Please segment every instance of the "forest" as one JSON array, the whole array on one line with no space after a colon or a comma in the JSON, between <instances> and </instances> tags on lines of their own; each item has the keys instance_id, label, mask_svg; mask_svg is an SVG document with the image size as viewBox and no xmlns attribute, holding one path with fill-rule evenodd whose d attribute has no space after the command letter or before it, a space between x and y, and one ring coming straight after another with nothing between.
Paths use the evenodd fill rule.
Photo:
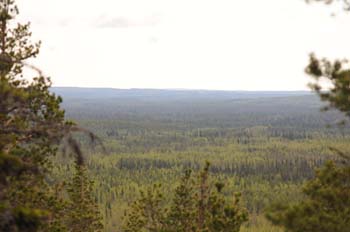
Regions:
<instances>
[{"instance_id":1,"label":"forest","mask_svg":"<svg viewBox=\"0 0 350 232\"><path fill-rule=\"evenodd\" d=\"M309 91L238 91L159 89L129 89L52 87L51 79L40 68L26 62L37 57L42 43L33 41L29 24L15 23L19 10L14 0L0 0L0 231L15 232L198 232L330 232L349 232L350 224L350 125L350 71L345 60L330 61L311 54L305 71L310 77ZM335 1L341 3L345 11L350 10L348 1ZM323 83L324 78L331 84L325 89ZM319 1L329 4L334 1ZM28 72L34 76L27 78Z\"/></svg>"},{"instance_id":2,"label":"forest","mask_svg":"<svg viewBox=\"0 0 350 232\"><path fill-rule=\"evenodd\" d=\"M139 196L139 192L152 187L154 183L159 183L163 192L176 187L177 182L186 169L200 170L208 160L211 164L210 169L211 177L226 183L225 196L228 198L236 192L242 192L242 203L249 211L250 221L244 225L244 231L280 231L264 220L264 211L271 204L277 201L293 202L302 199L301 188L304 182L314 177L314 169L320 167L328 160L341 160L330 148L335 148L348 151L349 127L337 125L346 117L335 111L321 113L320 108L325 105L312 92L221 92L181 90L118 90L62 88L53 88L53 91L65 99L62 106L66 111L67 118L71 119L93 132L102 139L104 147L89 147L88 142L81 138L87 157L87 164L91 178L95 181L95 196L102 210L106 231L120 230L125 211L132 202ZM54 168L59 180L68 178L71 172L71 167L64 158L58 158L61 165Z\"/></svg>"}]
</instances>

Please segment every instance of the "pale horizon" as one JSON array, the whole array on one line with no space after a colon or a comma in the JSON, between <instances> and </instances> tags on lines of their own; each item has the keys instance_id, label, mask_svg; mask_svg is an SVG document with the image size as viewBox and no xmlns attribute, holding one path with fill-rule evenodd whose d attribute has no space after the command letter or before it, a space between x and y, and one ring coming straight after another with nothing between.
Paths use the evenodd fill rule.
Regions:
<instances>
[{"instance_id":1,"label":"pale horizon","mask_svg":"<svg viewBox=\"0 0 350 232\"><path fill-rule=\"evenodd\" d=\"M304 92L313 93L313 91L309 89L297 89L293 90L293 89L286 90L282 89L278 90L268 90L270 89L262 90L254 90L234 89L210 89L190 88L132 88L134 87L128 88L108 87L102 87L104 86L98 87L94 87L74 86L57 86L53 85L52 88L70 88L75 89L73 88L86 89L102 89L123 90L159 90L180 91L213 91L234 92Z\"/></svg>"},{"instance_id":2,"label":"pale horizon","mask_svg":"<svg viewBox=\"0 0 350 232\"><path fill-rule=\"evenodd\" d=\"M43 44L39 58L31 62L53 79L53 86L72 87L84 87L128 89L132 88L147 89L184 89L250 91L308 91L307 85L311 80L304 72L310 53L315 52L316 56L342 59L350 54L348 43L350 35L347 25L350 15L338 9L320 4L307 5L304 0L231 1L227 0L180 0L176 1L166 0L131 0L127 1L117 0L101 0L97 2L90 0L61 1L45 0L19 0L20 15L18 18L21 22L30 21L34 39L41 39Z\"/></svg>"}]
</instances>

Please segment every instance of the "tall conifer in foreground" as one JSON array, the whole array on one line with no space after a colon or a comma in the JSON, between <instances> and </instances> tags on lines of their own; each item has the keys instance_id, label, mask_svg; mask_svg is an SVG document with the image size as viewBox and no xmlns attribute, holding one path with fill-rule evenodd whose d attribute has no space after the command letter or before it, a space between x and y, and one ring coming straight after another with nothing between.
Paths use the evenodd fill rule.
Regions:
<instances>
[{"instance_id":1,"label":"tall conifer in foreground","mask_svg":"<svg viewBox=\"0 0 350 232\"><path fill-rule=\"evenodd\" d=\"M14 19L19 12L14 0L0 0L0 231L16 232L21 231L67 231L69 224L66 216L70 210L65 199L61 198L63 189L48 185L44 179L50 174L51 157L56 155L60 142L64 139L68 141L68 145L75 145L71 135L71 131L77 131L77 127L64 119L64 112L60 107L62 99L49 92L51 84L50 79L44 76L39 69L27 64L25 60L37 57L41 42L35 43L30 42L31 33L29 29L31 24L15 24ZM25 77L23 70L26 66L35 70L37 75L33 77ZM79 152L75 152L76 158L81 161L83 155ZM77 147L73 146L73 151L77 151Z\"/></svg>"},{"instance_id":2,"label":"tall conifer in foreground","mask_svg":"<svg viewBox=\"0 0 350 232\"><path fill-rule=\"evenodd\" d=\"M52 231L58 226L57 217L60 213L60 202L45 183L44 178L48 171L49 157L56 153L58 143L71 126L64 121L64 112L60 108L61 99L49 92L50 80L39 73L30 81L24 78L23 72L24 64L27 59L36 57L39 52L40 43L31 43L30 38L29 24L15 24L11 22L19 12L13 0L0 0L0 7L0 128L0 206L0 231L32 231L43 230Z\"/></svg>"}]
</instances>

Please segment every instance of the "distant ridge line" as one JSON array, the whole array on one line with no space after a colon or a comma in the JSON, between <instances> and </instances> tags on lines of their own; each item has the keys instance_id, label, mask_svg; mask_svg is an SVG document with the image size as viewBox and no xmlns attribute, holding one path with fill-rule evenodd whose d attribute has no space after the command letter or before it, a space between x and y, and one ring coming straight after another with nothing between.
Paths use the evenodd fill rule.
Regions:
<instances>
[{"instance_id":1,"label":"distant ridge line","mask_svg":"<svg viewBox=\"0 0 350 232\"><path fill-rule=\"evenodd\" d=\"M132 90L153 91L184 91L184 92L188 91L192 91L217 92L236 92L249 93L253 92L266 93L293 93L291 92L299 93L303 92L304 93L312 93L312 91L308 90L233 90L235 89L231 90L209 89L197 89L177 88L122 88L102 87L83 87L63 86L54 86L50 88L53 89L75 89L96 90L116 90L125 91Z\"/></svg>"}]
</instances>

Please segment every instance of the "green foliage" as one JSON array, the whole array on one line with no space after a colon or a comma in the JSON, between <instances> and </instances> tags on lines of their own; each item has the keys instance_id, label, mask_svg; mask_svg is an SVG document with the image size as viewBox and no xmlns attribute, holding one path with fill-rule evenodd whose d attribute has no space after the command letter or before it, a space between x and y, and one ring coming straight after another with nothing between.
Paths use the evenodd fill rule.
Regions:
<instances>
[{"instance_id":1,"label":"green foliage","mask_svg":"<svg viewBox=\"0 0 350 232\"><path fill-rule=\"evenodd\" d=\"M334 62L331 62L326 59L318 60L314 55L310 55L310 63L306 69L306 72L313 77L316 81L316 83L310 84L310 87L320 96L321 100L325 101L330 105L324 109L326 110L332 108L336 109L344 113L350 118L350 98L349 100L350 92L350 70L344 67L347 62L338 60ZM326 80L330 82L331 86L329 90L328 89L324 90L322 83L323 80Z\"/></svg>"},{"instance_id":2,"label":"green foliage","mask_svg":"<svg viewBox=\"0 0 350 232\"><path fill-rule=\"evenodd\" d=\"M75 172L74 176L72 180L68 185L68 189L69 201L68 206L69 210L66 216L68 217L67 222L68 231L75 232L85 231L88 232L95 232L102 231L103 227L98 207L94 199L92 194L93 188L93 182L89 180L87 175L85 166L76 162L75 167Z\"/></svg>"},{"instance_id":3,"label":"green foliage","mask_svg":"<svg viewBox=\"0 0 350 232\"><path fill-rule=\"evenodd\" d=\"M267 218L277 225L283 226L287 231L294 232L311 232L316 231L325 232L329 231L336 232L345 232L349 231L350 225L350 174L349 156L342 150L331 148L346 161L342 165L329 161L323 168L316 171L316 177L305 184L303 191L306 198L296 204L277 204L272 207L267 214ZM317 93L322 100L329 104L323 110L336 109L350 117L350 70L346 65L347 61L338 60L331 62L325 58L320 60L312 54L310 57L310 62L306 69L306 73L313 77L315 82L310 84L310 88ZM348 0L341 1L344 5L346 10L350 10L350 4ZM324 87L326 81L330 84L330 87ZM334 1L321 1L329 4L335 2ZM346 123L343 120L342 124Z\"/></svg>"},{"instance_id":4,"label":"green foliage","mask_svg":"<svg viewBox=\"0 0 350 232\"><path fill-rule=\"evenodd\" d=\"M26 208L19 207L14 210L14 222L16 225L19 231L37 231L37 229L40 225L40 219L41 219L48 216L45 213L39 210L34 210ZM7 228L10 229L11 231L11 228Z\"/></svg>"},{"instance_id":5,"label":"green foliage","mask_svg":"<svg viewBox=\"0 0 350 232\"><path fill-rule=\"evenodd\" d=\"M109 156L102 156L91 151L86 167L78 143L66 134L78 130L73 124L64 121L64 112L60 107L61 99L49 92L50 80L38 72L38 76L29 81L23 78L23 69L27 66L24 60L37 56L41 43L30 43L29 24L17 25L9 23L19 11L11 0L0 0L0 214L0 231L102 231L102 218L107 231L119 231L121 214L128 202L133 201L140 189L146 189L132 205L124 222L124 231L190 232L219 231L238 231L247 219L247 212L240 207L240 196L231 197L235 188L243 192L242 203L251 211L252 219L242 228L246 231L281 231L262 220L259 215L269 203L277 198L286 201L303 199L298 189L303 181L313 177L313 167L319 167L327 159L339 160L331 155L327 148L329 144L347 149L347 127L342 134L334 130L325 131L321 127L338 119L338 115L320 116L316 110L320 104L311 96L282 97L233 100L232 96L207 98L195 97L185 101L183 96L169 101L162 97L147 101L133 98L74 100L64 105L69 110L69 116L78 119L105 139ZM330 163L327 168L317 173L317 178L309 183L305 189L307 198L298 204L270 214L270 219L280 225L290 224L294 228L301 228L309 212L313 212L309 226L329 220L326 228L330 231L340 231L347 226L346 222L334 223L340 218L348 219L348 201L341 200L348 196L348 190L341 184L348 183L348 172ZM348 95L349 91L349 75L344 63L339 61L333 63L312 57L307 72L315 77L317 83L311 86L333 108L337 108L349 115ZM77 155L74 166L64 158L55 156L59 142L63 139ZM189 170L180 178L182 170L190 168L197 172L203 160L210 160L212 174L209 179L209 165L195 178ZM334 87L330 92L324 92L319 81L324 77L330 79ZM320 218L318 213L331 205L340 209L326 212ZM94 188L88 176L93 176L98 188ZM103 215L99 216L98 206L104 209ZM60 182L70 180L67 188ZM164 183L154 186L154 182ZM87 140L79 137L83 143Z\"/></svg>"},{"instance_id":6,"label":"green foliage","mask_svg":"<svg viewBox=\"0 0 350 232\"><path fill-rule=\"evenodd\" d=\"M265 221L254 219L260 216L266 207L276 200L280 200L284 202L302 201L301 186L304 181L314 177L314 168L319 167L328 159L340 159L327 148L331 146L342 150L349 151L347 137L342 137L339 132L332 138L321 132L317 133L319 138L311 139L287 139L279 137L269 137L265 134L248 136L240 135L236 137L224 136L200 145L195 143L179 151L165 149L169 143L163 142L158 145L158 150L147 152L134 152L133 147L125 153L114 152L107 155L87 151L87 163L90 176L94 178L95 183L94 196L98 201L104 219L105 231L120 231L121 219L128 203L138 199L140 189L145 192L155 183L162 183L158 190L163 194L165 208L170 208L175 194L175 188L179 183L183 175L183 170L190 168L197 172L206 159L211 161L211 177L214 182L222 182L226 184L223 192L226 200L231 201L235 191L242 192L242 204L249 210L251 217L250 223L244 225L245 231L259 231L263 222L264 231L274 231L272 226ZM71 178L73 170L64 157L57 157L55 170L56 180ZM117 141L106 143L106 149L110 150ZM190 141L197 138L197 134L186 138ZM254 128L246 128L246 129L254 132Z\"/></svg>"},{"instance_id":7,"label":"green foliage","mask_svg":"<svg viewBox=\"0 0 350 232\"><path fill-rule=\"evenodd\" d=\"M274 224L284 226L287 231L303 232L314 231L327 231L342 232L349 231L350 225L350 167L347 161L345 166L337 165L332 162L328 162L323 169L316 172L316 177L308 182L304 188L305 199L294 205L287 205L279 204L271 208L267 216ZM321 97L319 98L329 104L323 110L336 109L342 112L348 117L350 117L350 73L349 69L344 68L345 61L336 61L332 63L326 59L319 60L314 55L310 55L310 63L305 71L317 81L309 86ZM331 148L341 157L348 161L349 157L346 152L342 150ZM331 85L329 90L324 90L323 83L324 80L329 81Z\"/></svg>"},{"instance_id":8,"label":"green foliage","mask_svg":"<svg viewBox=\"0 0 350 232\"><path fill-rule=\"evenodd\" d=\"M345 232L349 231L350 225L350 166L343 166L339 167L332 162L328 162L324 167L316 172L316 177L305 185L303 192L305 193L306 199L294 205L275 205L272 210L267 216L272 222L278 225L283 225L289 232L312 232L317 231L322 232L326 232L330 231L335 232Z\"/></svg>"},{"instance_id":9,"label":"green foliage","mask_svg":"<svg viewBox=\"0 0 350 232\"><path fill-rule=\"evenodd\" d=\"M13 0L0 0L0 128L0 231L62 231L66 229L66 215L68 209L63 194L63 190L47 182L52 166L51 159L56 155L60 142L65 139L75 153L77 160L82 160L82 156L70 133L78 129L70 122L66 122L64 118L64 111L60 107L62 99L49 91L51 84L50 79L42 75L41 71L25 63L27 59L36 57L39 52L40 42L34 44L30 40L31 35L29 24L14 24L13 21L19 12ZM33 68L37 72L37 76L32 77L30 81L24 77L23 69L27 67Z\"/></svg>"},{"instance_id":10,"label":"green foliage","mask_svg":"<svg viewBox=\"0 0 350 232\"><path fill-rule=\"evenodd\" d=\"M131 209L127 216L125 220L124 231L129 232L144 231L157 232L166 231L166 225L165 218L166 210L163 208L164 204L164 199L162 194L159 189L160 185L154 185L153 188L149 188L146 192L141 192L140 199L136 201L132 204Z\"/></svg>"},{"instance_id":11,"label":"green foliage","mask_svg":"<svg viewBox=\"0 0 350 232\"><path fill-rule=\"evenodd\" d=\"M332 112L320 113L321 103L316 96L300 93L296 96L280 97L263 97L251 99L231 99L231 95L219 99L207 97L211 93L203 93L203 99L197 100L194 94L185 99L181 98L159 97L156 92L146 93L152 97L134 96L123 96L129 91L116 90L115 96L103 98L99 96L86 99L83 91L90 91L73 87L74 98L64 95L66 100L64 106L68 115L103 138L108 155L89 150L87 151L89 172L96 182L94 194L102 210L106 231L121 231L123 212L138 196L140 190L145 191L156 183L162 183L158 190L163 194L165 208L169 209L184 169L193 169L196 173L207 159L211 162L211 175L214 181L225 182L224 195L226 200L230 200L235 191L242 192L242 203L250 212L251 220L243 226L244 231L258 231L263 227L265 231L279 230L264 220L258 220L266 207L276 200L287 202L302 200L301 186L304 181L314 177L314 168L319 167L328 159L338 159L327 147L332 146L343 150L348 148L348 128L345 127L343 133L335 128L327 129L323 127L327 124L333 124L343 115ZM55 170L58 180L65 179L71 175L70 168L64 160L55 162L63 164ZM163 91L162 95L172 95L172 92ZM90 90L102 93L109 90Z\"/></svg>"},{"instance_id":12,"label":"green foliage","mask_svg":"<svg viewBox=\"0 0 350 232\"><path fill-rule=\"evenodd\" d=\"M131 232L141 231L160 232L221 232L237 232L245 221L247 221L247 212L239 205L239 195L236 195L233 202L227 201L222 193L223 184L217 182L214 187L208 180L209 168L209 162L200 174L197 183L192 180L190 171L185 172L185 176L181 180L180 184L175 190L175 194L170 204L169 208L164 207L164 196L159 192L159 185L152 189L148 189L146 194L141 193L141 198L133 204L130 211L127 215L125 222L124 231Z\"/></svg>"},{"instance_id":13,"label":"green foliage","mask_svg":"<svg viewBox=\"0 0 350 232\"><path fill-rule=\"evenodd\" d=\"M192 170L187 170L184 175L181 179L179 186L175 190L175 194L172 201L169 212L167 216L167 220L169 231L187 232L196 231L196 210L195 193L196 193L194 180L191 178Z\"/></svg>"},{"instance_id":14,"label":"green foliage","mask_svg":"<svg viewBox=\"0 0 350 232\"><path fill-rule=\"evenodd\" d=\"M1 60L0 71L0 169L1 176L0 191L1 208L0 217L0 229L7 231L21 231L25 230L34 231L40 227L44 230L49 229L51 224L56 219L49 211L54 208L48 186L43 182L47 167L49 157L55 154L58 142L66 131L68 126L64 120L64 111L60 109L61 99L49 92L50 81L39 74L32 82L28 82L23 76L24 61L29 58L33 58L38 54L40 43L32 44L30 40L29 24L24 25L18 24L14 27L10 27L10 22L18 12L13 0L1 0L0 5L0 56Z\"/></svg>"}]
</instances>

